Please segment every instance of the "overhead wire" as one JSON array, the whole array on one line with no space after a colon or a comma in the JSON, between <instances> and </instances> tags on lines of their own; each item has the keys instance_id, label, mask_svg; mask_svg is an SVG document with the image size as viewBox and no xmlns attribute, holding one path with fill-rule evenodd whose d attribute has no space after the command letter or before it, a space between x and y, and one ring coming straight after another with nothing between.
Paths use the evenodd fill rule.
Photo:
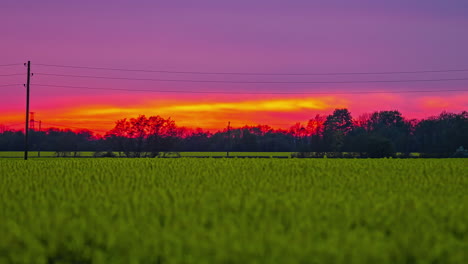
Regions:
<instances>
[{"instance_id":1,"label":"overhead wire","mask_svg":"<svg viewBox=\"0 0 468 264\"><path fill-rule=\"evenodd\" d=\"M41 122L42 125L46 125L51 126L48 128L56 127L60 127L73 129L77 129L93 131L102 132L108 132L107 130L99 129L91 129L79 127L63 125L56 124L45 122ZM20 123L0 124L0 125L4 125L7 127L13 127L17 126L24 125L24 122L18 122ZM39 121L35 121L35 123L39 123ZM48 129L46 128L41 128L44 129Z\"/></svg>"},{"instance_id":2,"label":"overhead wire","mask_svg":"<svg viewBox=\"0 0 468 264\"><path fill-rule=\"evenodd\" d=\"M182 90L160 90L138 89L109 88L98 87L78 86L57 85L41 84L35 84L35 86L50 87L72 89L102 90L123 91L143 92L164 93L175 93L198 94L235 94L246 95L250 94L255 95L276 95L274 94L283 95L296 95L319 94L375 94L398 93L424 93L447 92L461 92L468 91L468 88L464 89L426 90L413 90L391 91L363 91L341 92L232 92L210 91L204 91Z\"/></svg>"},{"instance_id":3,"label":"overhead wire","mask_svg":"<svg viewBox=\"0 0 468 264\"><path fill-rule=\"evenodd\" d=\"M18 64L4 64L0 65L0 67L4 67L17 66L22 65L20 64L16 63Z\"/></svg>"},{"instance_id":4,"label":"overhead wire","mask_svg":"<svg viewBox=\"0 0 468 264\"><path fill-rule=\"evenodd\" d=\"M46 122L42 122L43 125L55 126L59 127L68 128L77 129L93 131L104 132L108 132L107 130L95 129L91 129L78 127L65 125L54 124Z\"/></svg>"},{"instance_id":5,"label":"overhead wire","mask_svg":"<svg viewBox=\"0 0 468 264\"><path fill-rule=\"evenodd\" d=\"M24 75L24 73L16 73L12 74L0 74L0 77L15 76Z\"/></svg>"},{"instance_id":6,"label":"overhead wire","mask_svg":"<svg viewBox=\"0 0 468 264\"><path fill-rule=\"evenodd\" d=\"M35 73L39 75L60 77L83 78L101 79L116 80L148 81L163 82L180 82L203 83L222 83L245 84L344 84L367 83L388 83L421 82L431 82L454 81L464 81L468 80L468 77L464 78L431 79L421 79L399 80L376 80L354 81L236 81L214 80L198 80L176 79L163 79L141 78L113 77L89 75L54 74L49 73Z\"/></svg>"},{"instance_id":7,"label":"overhead wire","mask_svg":"<svg viewBox=\"0 0 468 264\"><path fill-rule=\"evenodd\" d=\"M455 69L433 70L400 71L392 71L370 72L345 72L311 73L270 73L248 72L215 72L193 71L180 71L158 70L129 69L127 68L109 68L103 67L81 66L50 64L35 63L35 65L48 67L65 68L81 69L114 71L131 72L161 73L180 74L208 75L258 75L281 76L308 76L347 75L374 75L397 74L406 74L429 73L439 73L462 72L468 72L468 69Z\"/></svg>"},{"instance_id":8,"label":"overhead wire","mask_svg":"<svg viewBox=\"0 0 468 264\"><path fill-rule=\"evenodd\" d=\"M5 85L0 85L0 87L17 86L17 85L21 86L24 84L3 84Z\"/></svg>"},{"instance_id":9,"label":"overhead wire","mask_svg":"<svg viewBox=\"0 0 468 264\"><path fill-rule=\"evenodd\" d=\"M16 126L20 125L24 125L24 122L17 122L19 123L2 124L3 125L7 126L8 127Z\"/></svg>"}]
</instances>

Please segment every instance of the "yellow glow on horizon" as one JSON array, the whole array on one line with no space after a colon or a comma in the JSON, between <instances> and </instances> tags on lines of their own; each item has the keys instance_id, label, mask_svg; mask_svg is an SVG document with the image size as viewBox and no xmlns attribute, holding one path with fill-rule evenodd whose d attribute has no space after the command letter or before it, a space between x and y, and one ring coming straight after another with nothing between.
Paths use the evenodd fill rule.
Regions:
<instances>
[{"instance_id":1,"label":"yellow glow on horizon","mask_svg":"<svg viewBox=\"0 0 468 264\"><path fill-rule=\"evenodd\" d=\"M227 111L248 112L268 111L287 112L292 112L302 110L323 110L335 107L344 107L346 104L346 100L327 97L325 98L303 98L281 99L272 99L248 101L228 102L199 103L187 102L180 104L163 105L158 107L152 105L161 105L153 102L148 102L143 105L126 108L122 108L111 105L89 105L71 109L67 111L69 115L86 116L103 116L119 114L142 114L155 112L163 114L176 114L180 112L223 112Z\"/></svg>"},{"instance_id":2,"label":"yellow glow on horizon","mask_svg":"<svg viewBox=\"0 0 468 264\"><path fill-rule=\"evenodd\" d=\"M412 117L411 113L418 113L421 118L428 111L434 113L451 108L460 109L466 109L468 100L468 93L453 96L439 96L405 97L393 94L374 94L341 96L333 95L324 95L313 97L287 96L241 97L207 97L185 98L163 97L154 98L150 96L128 97L120 100L99 98L79 99L69 99L66 103L53 101L45 107L34 108L36 119L43 121L43 128L51 127L48 123L59 125L59 127L80 127L104 131L112 129L118 119L137 117L140 114L148 116L158 115L165 118L170 118L180 126L205 129L213 131L224 128L229 120L233 126L265 124L277 128L288 128L296 122L305 122L317 114L327 115L332 113L335 108L348 108L355 118L362 113L390 109L398 109L406 116ZM0 124L17 124L24 120L24 112L18 110L13 111L9 110L0 115ZM21 129L21 124L13 126Z\"/></svg>"},{"instance_id":3,"label":"yellow glow on horizon","mask_svg":"<svg viewBox=\"0 0 468 264\"><path fill-rule=\"evenodd\" d=\"M293 99L279 99L261 100L249 101L214 103L192 104L176 105L160 108L161 111L176 111L174 112L183 111L185 112L190 111L202 112L223 111L274 111L287 112L301 110L323 110L332 107L332 104L330 98L321 99L313 98L295 98ZM339 105L344 105L344 100L339 100L335 99Z\"/></svg>"},{"instance_id":4,"label":"yellow glow on horizon","mask_svg":"<svg viewBox=\"0 0 468 264\"><path fill-rule=\"evenodd\" d=\"M227 99L223 101L199 102L189 101L141 101L127 107L123 107L113 104L83 104L77 107L66 108L59 111L51 110L41 112L48 117L49 122L64 125L98 129L111 129L116 120L135 117L141 114L149 116L154 115L159 115L165 118L171 117L179 126L196 127L213 130L224 127L224 123L228 120L240 126L246 125L287 123L286 119L292 118L291 124L304 118L296 116L311 111L317 111L321 112L331 110L338 107L345 107L349 104L346 99L327 96L310 98L267 98L263 99L231 101ZM280 117L278 115L283 113L288 115Z\"/></svg>"}]
</instances>

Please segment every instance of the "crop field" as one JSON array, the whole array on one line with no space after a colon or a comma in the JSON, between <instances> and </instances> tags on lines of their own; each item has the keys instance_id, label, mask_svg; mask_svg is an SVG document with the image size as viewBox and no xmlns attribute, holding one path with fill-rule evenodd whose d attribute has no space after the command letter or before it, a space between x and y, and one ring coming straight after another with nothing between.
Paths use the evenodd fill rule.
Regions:
<instances>
[{"instance_id":1,"label":"crop field","mask_svg":"<svg viewBox=\"0 0 468 264\"><path fill-rule=\"evenodd\" d=\"M290 263L468 263L468 165L466 159L353 159L197 159L191 158L169 159L37 159L26 161L18 159L0 159L0 263Z\"/></svg>"}]
</instances>

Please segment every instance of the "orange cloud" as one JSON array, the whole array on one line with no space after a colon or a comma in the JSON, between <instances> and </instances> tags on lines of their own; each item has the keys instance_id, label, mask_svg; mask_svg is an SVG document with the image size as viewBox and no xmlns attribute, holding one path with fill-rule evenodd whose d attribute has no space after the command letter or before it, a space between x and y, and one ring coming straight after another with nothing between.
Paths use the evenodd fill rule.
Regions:
<instances>
[{"instance_id":1,"label":"orange cloud","mask_svg":"<svg viewBox=\"0 0 468 264\"><path fill-rule=\"evenodd\" d=\"M185 112L191 111L200 112L227 111L240 111L244 112L257 111L272 111L291 112L305 109L312 110L323 110L329 108L331 104L330 104L329 100L310 98L305 98L301 99L295 98L293 99L286 99L247 101L223 103L212 103L177 105L167 107L159 110L166 111L172 111L176 112L180 111Z\"/></svg>"},{"instance_id":2,"label":"orange cloud","mask_svg":"<svg viewBox=\"0 0 468 264\"><path fill-rule=\"evenodd\" d=\"M303 113L314 111L326 111L338 107L346 107L347 100L331 97L323 97L321 98L306 98L264 99L218 102L220 101L207 102L203 102L149 101L126 107L120 107L112 104L100 105L85 105L75 108L64 109L60 114L54 114L52 120L55 122L65 123L74 122L74 124L88 124L95 128L108 129L114 125L108 121L124 118L136 116L140 114L153 115L159 115L165 117L170 117L175 120L179 125L209 129L216 129L224 126L228 120L239 125L251 124L249 125L275 123L275 113L288 113L288 119L298 113ZM280 121L291 123L295 121L287 120ZM106 119L106 123L99 122Z\"/></svg>"},{"instance_id":3,"label":"orange cloud","mask_svg":"<svg viewBox=\"0 0 468 264\"><path fill-rule=\"evenodd\" d=\"M438 96L424 97L420 99L420 105L425 108L430 109L445 109L453 107L462 108L468 108L468 95L464 94L466 95L461 94L461 95L452 96L448 97L447 96L441 97L443 96Z\"/></svg>"}]
</instances>

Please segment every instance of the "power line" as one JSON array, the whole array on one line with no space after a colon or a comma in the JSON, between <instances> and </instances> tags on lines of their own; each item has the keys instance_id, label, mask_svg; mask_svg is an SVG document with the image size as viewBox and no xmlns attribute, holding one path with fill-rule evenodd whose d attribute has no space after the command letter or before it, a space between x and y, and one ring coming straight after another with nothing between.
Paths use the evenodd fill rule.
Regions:
<instances>
[{"instance_id":1,"label":"power line","mask_svg":"<svg viewBox=\"0 0 468 264\"><path fill-rule=\"evenodd\" d=\"M75 89L102 90L122 91L143 92L166 93L175 93L198 94L257 94L272 95L276 94L283 95L292 95L325 94L376 94L399 93L425 93L448 92L461 92L468 91L468 89L458 89L436 90L415 90L393 91L365 91L343 92L232 92L210 91L177 90L176 91L170 90L157 90L135 89L111 88L101 88L97 87L77 86L51 85L39 84L35 84L36 86Z\"/></svg>"},{"instance_id":2,"label":"power line","mask_svg":"<svg viewBox=\"0 0 468 264\"><path fill-rule=\"evenodd\" d=\"M84 128L71 126L67 126L63 125L55 124L44 122L41 123L43 124L47 124L47 125L63 127L79 129L86 129L88 128ZM2 125L9 126L15 126L22 125L25 123L23 122L18 122L14 123L7 123ZM92 129L88 129L89 130L101 131L105 131L107 130ZM33 121L37 123L40 121Z\"/></svg>"},{"instance_id":3,"label":"power line","mask_svg":"<svg viewBox=\"0 0 468 264\"><path fill-rule=\"evenodd\" d=\"M3 125L11 127L13 126L24 125L24 122L20 122L18 123L13 123L7 124L9 123Z\"/></svg>"},{"instance_id":4,"label":"power line","mask_svg":"<svg viewBox=\"0 0 468 264\"><path fill-rule=\"evenodd\" d=\"M4 74L0 75L0 77L12 76L25 75L22 73L16 73L14 74Z\"/></svg>"},{"instance_id":5,"label":"power line","mask_svg":"<svg viewBox=\"0 0 468 264\"><path fill-rule=\"evenodd\" d=\"M42 122L43 126L44 124L46 125L60 127L76 129L86 130L93 131L104 132L108 132L107 130L95 129L91 129L78 127L62 125L55 124ZM22 125L24 125L24 122L19 122L21 123L17 123L3 124L8 127L12 127ZM39 121L34 121L37 122Z\"/></svg>"},{"instance_id":6,"label":"power line","mask_svg":"<svg viewBox=\"0 0 468 264\"><path fill-rule=\"evenodd\" d=\"M159 73L181 74L208 75L255 75L284 76L310 76L317 75L315 76L340 75L377 75L400 74L406 74L429 73L438 73L461 72L468 72L468 69L459 69L437 70L430 70L408 71L394 71L372 72L345 72L323 73L268 73L246 72L211 72L189 71L179 71L157 70L128 69L122 68L112 68L100 67L80 66L62 65L50 64L42 64L38 63L34 65L49 67L82 69L99 70L113 71L134 72Z\"/></svg>"},{"instance_id":7,"label":"power line","mask_svg":"<svg viewBox=\"0 0 468 264\"><path fill-rule=\"evenodd\" d=\"M60 127L69 128L85 130L93 131L104 132L108 132L107 130L93 129L84 128L71 126L61 125L49 123L43 122L41 123L44 124L51 126L56 126Z\"/></svg>"},{"instance_id":8,"label":"power line","mask_svg":"<svg viewBox=\"0 0 468 264\"><path fill-rule=\"evenodd\" d=\"M12 86L23 85L21 84L6 84L4 85L0 85L0 87L5 87Z\"/></svg>"},{"instance_id":9,"label":"power line","mask_svg":"<svg viewBox=\"0 0 468 264\"><path fill-rule=\"evenodd\" d=\"M0 65L0 67L5 67L14 66L18 66L22 64L2 64L4 65Z\"/></svg>"},{"instance_id":10,"label":"power line","mask_svg":"<svg viewBox=\"0 0 468 264\"><path fill-rule=\"evenodd\" d=\"M401 80L379 80L357 81L297 81L293 82L289 81L234 81L212 80L201 80L167 79L136 78L118 77L112 77L89 75L76 75L60 74L40 73L36 73L40 75L64 77L81 78L103 79L116 80L148 81L165 82L179 82L202 83L226 83L249 84L344 84L367 83L383 83L424 82L431 82L454 81L464 81L468 80L468 78L461 78L439 79L423 79Z\"/></svg>"}]
</instances>

